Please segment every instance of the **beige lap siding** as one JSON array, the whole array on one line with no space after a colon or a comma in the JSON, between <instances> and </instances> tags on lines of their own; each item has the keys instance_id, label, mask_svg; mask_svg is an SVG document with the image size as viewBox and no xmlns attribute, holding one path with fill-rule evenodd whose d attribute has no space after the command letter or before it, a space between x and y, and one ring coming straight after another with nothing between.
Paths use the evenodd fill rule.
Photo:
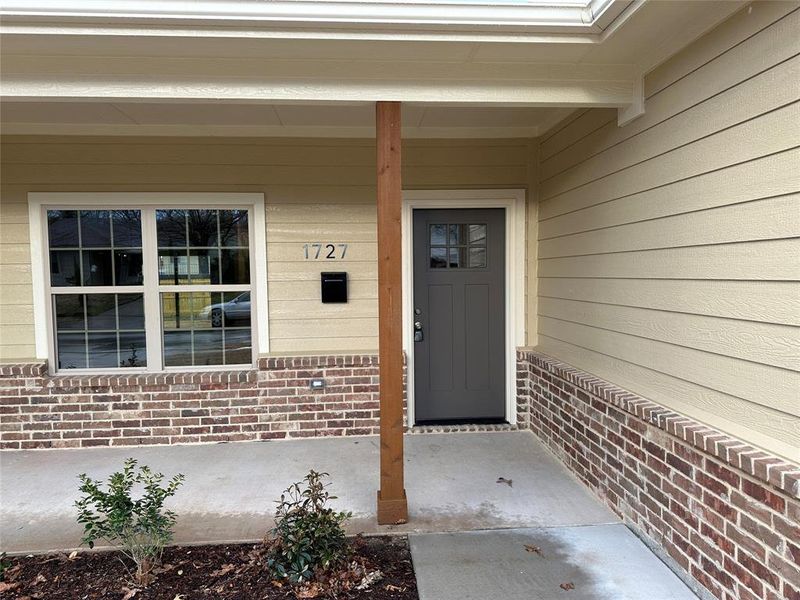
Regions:
<instances>
[{"instance_id":1,"label":"beige lap siding","mask_svg":"<svg viewBox=\"0 0 800 600\"><path fill-rule=\"evenodd\" d=\"M756 2L695 42L646 77L646 114L624 127L617 127L615 110L594 109L571 117L540 140L538 231L538 350L784 457L800 461L800 314L797 303L800 296L800 105L800 13L798 2Z\"/></svg>"},{"instance_id":2,"label":"beige lap siding","mask_svg":"<svg viewBox=\"0 0 800 600\"><path fill-rule=\"evenodd\" d=\"M0 363L35 359L26 194L31 191L99 191L260 192L265 194L269 296L270 351L279 353L367 351L377 350L377 306L375 172L374 140L334 139L171 138L3 136L0 207ZM516 140L407 140L404 145L404 188L527 188L533 166L529 160L532 141ZM322 305L319 300L319 272L326 270L348 271L350 282L350 303ZM349 244L345 260L305 260L303 244L316 242Z\"/></svg>"}]
</instances>

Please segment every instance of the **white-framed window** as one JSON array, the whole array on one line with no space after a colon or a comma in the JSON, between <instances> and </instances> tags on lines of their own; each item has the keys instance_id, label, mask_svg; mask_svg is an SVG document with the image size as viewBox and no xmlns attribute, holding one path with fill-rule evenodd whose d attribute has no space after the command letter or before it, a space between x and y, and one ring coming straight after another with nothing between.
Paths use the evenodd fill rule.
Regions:
<instances>
[{"instance_id":1,"label":"white-framed window","mask_svg":"<svg viewBox=\"0 0 800 600\"><path fill-rule=\"evenodd\" d=\"M37 355L48 358L51 372L77 373L231 369L251 367L268 348L266 296L266 257L263 194L158 193L30 193L29 198Z\"/></svg>"}]
</instances>

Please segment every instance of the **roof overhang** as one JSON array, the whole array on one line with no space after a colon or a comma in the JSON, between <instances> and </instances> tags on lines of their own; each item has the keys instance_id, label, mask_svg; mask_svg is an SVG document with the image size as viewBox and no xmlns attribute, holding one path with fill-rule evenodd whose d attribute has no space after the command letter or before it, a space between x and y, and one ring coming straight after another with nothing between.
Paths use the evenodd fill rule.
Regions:
<instances>
[{"instance_id":1,"label":"roof overhang","mask_svg":"<svg viewBox=\"0 0 800 600\"><path fill-rule=\"evenodd\" d=\"M195 127L199 114L215 117L209 125L230 131L240 125L239 113L253 114L265 136L275 127L304 133L301 117L289 125L282 120L288 106L307 106L304 116L313 123L318 107L330 107L330 135L361 134L365 126L347 108L385 100L402 101L419 114L414 126L423 135L444 131L449 135L505 135L518 130L532 136L542 132L555 115L580 108L617 107L621 125L643 114L643 75L742 6L746 0L679 2L639 0L496 0L382 1L352 0L8 0L0 6L0 34L3 43L0 98L17 106L6 112L19 118L3 119L4 132L87 131L151 131L153 127ZM50 112L63 116L62 121L52 121L46 105L63 104ZM272 117L269 110L238 108L247 105L275 106ZM192 105L186 117L169 105ZM459 108L446 118L436 107ZM133 102L159 105L137 110ZM163 121L167 114L177 115L174 124ZM98 115L95 121L86 120L93 111Z\"/></svg>"},{"instance_id":2,"label":"roof overhang","mask_svg":"<svg viewBox=\"0 0 800 600\"><path fill-rule=\"evenodd\" d=\"M143 30L173 32L180 30L223 34L227 31L236 35L275 36L290 35L324 39L452 39L460 41L478 40L571 39L589 43L601 41L646 0L509 0L485 1L443 0L436 1L408 0L397 2L370 0L118 0L111 2L100 0L10 0L0 8L4 33L90 33L101 34L105 31L116 35Z\"/></svg>"}]
</instances>

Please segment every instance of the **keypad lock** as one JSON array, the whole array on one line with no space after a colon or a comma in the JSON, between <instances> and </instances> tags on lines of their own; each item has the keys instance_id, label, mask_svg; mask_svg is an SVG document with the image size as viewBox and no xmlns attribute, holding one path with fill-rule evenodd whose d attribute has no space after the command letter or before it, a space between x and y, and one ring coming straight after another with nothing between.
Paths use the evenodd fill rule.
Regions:
<instances>
[{"instance_id":1,"label":"keypad lock","mask_svg":"<svg viewBox=\"0 0 800 600\"><path fill-rule=\"evenodd\" d=\"M414 342L419 342L423 341L424 337L422 327L422 323L419 321L414 321Z\"/></svg>"}]
</instances>

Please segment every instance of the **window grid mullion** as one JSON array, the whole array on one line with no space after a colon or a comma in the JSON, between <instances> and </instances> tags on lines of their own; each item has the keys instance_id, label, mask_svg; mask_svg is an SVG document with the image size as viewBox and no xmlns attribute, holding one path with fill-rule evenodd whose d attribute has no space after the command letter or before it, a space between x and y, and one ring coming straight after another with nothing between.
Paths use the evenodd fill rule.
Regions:
<instances>
[{"instance_id":1,"label":"window grid mullion","mask_svg":"<svg viewBox=\"0 0 800 600\"><path fill-rule=\"evenodd\" d=\"M143 288L144 302L147 367L148 371L163 371L162 333L162 317L158 281L158 257L155 208L142 208L142 237L143 271L144 284Z\"/></svg>"}]
</instances>

